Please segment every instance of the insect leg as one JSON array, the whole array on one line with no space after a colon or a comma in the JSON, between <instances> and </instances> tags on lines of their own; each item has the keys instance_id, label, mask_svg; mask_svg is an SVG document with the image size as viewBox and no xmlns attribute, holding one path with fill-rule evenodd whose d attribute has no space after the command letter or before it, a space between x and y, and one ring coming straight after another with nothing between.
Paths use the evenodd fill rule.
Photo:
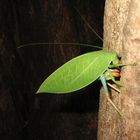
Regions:
<instances>
[{"instance_id":1,"label":"insect leg","mask_svg":"<svg viewBox=\"0 0 140 140\"><path fill-rule=\"evenodd\" d=\"M104 76L105 75L101 75L99 79L100 79L101 82L106 93L110 93L109 92L107 85L106 80Z\"/></svg>"},{"instance_id":2,"label":"insect leg","mask_svg":"<svg viewBox=\"0 0 140 140\"><path fill-rule=\"evenodd\" d=\"M121 112L112 101L109 96L109 93L109 91L107 85L106 80L103 74L102 76L101 74L100 78L99 78L102 84L105 91L107 93L108 93L108 94L107 94L106 94L107 98L107 99L110 103L115 109L119 114L122 118L123 116L123 114Z\"/></svg>"}]
</instances>

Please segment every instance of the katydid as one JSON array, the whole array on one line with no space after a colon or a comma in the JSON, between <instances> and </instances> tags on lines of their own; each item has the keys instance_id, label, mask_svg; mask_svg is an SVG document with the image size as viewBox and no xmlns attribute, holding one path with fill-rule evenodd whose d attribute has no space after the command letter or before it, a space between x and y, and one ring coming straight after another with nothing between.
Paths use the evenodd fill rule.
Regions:
<instances>
[{"instance_id":1,"label":"katydid","mask_svg":"<svg viewBox=\"0 0 140 140\"><path fill-rule=\"evenodd\" d=\"M107 86L105 77L104 73L109 71L110 77L113 76L110 73L110 67L115 66L115 64L118 69L118 64L119 60L117 54L115 53L110 52L102 50L100 51L96 51L87 53L74 58L63 65L50 75L41 85L37 92L37 94L40 93L48 93L59 94L63 94L76 91L81 89L85 87L93 82L98 79L102 81L101 82L106 93L108 93L107 97L109 102L111 103L118 113L122 116L122 114L109 97L109 91ZM117 83L118 82L113 79L113 82ZM108 79L111 80L110 78Z\"/></svg>"},{"instance_id":2,"label":"katydid","mask_svg":"<svg viewBox=\"0 0 140 140\"><path fill-rule=\"evenodd\" d=\"M118 63L118 58L116 53L107 52L107 51L102 50L100 51L96 51L87 53L79 56L69 61L59 68L46 79L42 84L37 92L37 93L41 92L56 93L56 94L63 93L67 93L75 91L80 89L90 84L99 78L100 77L105 75L103 74L107 71L109 71L109 67L111 66L111 62L113 64ZM107 89L108 88L104 86L106 92L107 91L108 93ZM102 78L99 79L102 81Z\"/></svg>"},{"instance_id":3,"label":"katydid","mask_svg":"<svg viewBox=\"0 0 140 140\"><path fill-rule=\"evenodd\" d=\"M121 84L117 81L115 79L111 71L112 68L119 68L119 66L124 66L122 65L118 65L119 61L119 59L116 53L114 52L110 52L103 50L99 51L96 51L87 53L74 58L63 65L54 72L42 83L37 92L37 94L42 92L47 93L59 94L63 94L76 91L81 89L85 87L93 82L98 79L100 80L106 93L108 93L107 96L108 101L109 101L118 113L122 116L124 116L122 114L112 101L109 96L109 91L108 89L106 80L111 80L118 85L121 86ZM100 47L87 44L77 43L30 43L28 46L38 45L53 44L57 44L76 45L94 47L99 49ZM102 40L92 27L88 24L84 17L81 16L81 17L91 30ZM21 45L19 48L27 46L27 45ZM109 76L106 76L106 72L108 72ZM119 91L116 89L115 89L115 90Z\"/></svg>"}]
</instances>

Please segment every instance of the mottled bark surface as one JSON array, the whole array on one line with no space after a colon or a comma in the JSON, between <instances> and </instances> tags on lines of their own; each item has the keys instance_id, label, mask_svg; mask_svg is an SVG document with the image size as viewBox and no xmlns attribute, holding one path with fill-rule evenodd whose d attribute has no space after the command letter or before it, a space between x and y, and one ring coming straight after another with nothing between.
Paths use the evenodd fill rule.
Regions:
<instances>
[{"instance_id":1,"label":"mottled bark surface","mask_svg":"<svg viewBox=\"0 0 140 140\"><path fill-rule=\"evenodd\" d=\"M116 106L120 109L124 116L122 119L115 110L107 101L104 95L105 94L101 94L100 103L99 120L98 135L98 139L101 140L139 140L140 138L140 86L139 88L140 82L140 77L139 79L140 71L140 67L139 63L140 57L140 0L127 0L117 1L119 0L111 1L107 0L106 3L104 33L104 47L112 51L116 51L122 58L122 63L128 64L136 62L138 64L135 66L130 66L122 68L122 73L121 82L125 84L125 87L120 88L121 92L119 95L112 91L112 99Z\"/></svg>"},{"instance_id":2,"label":"mottled bark surface","mask_svg":"<svg viewBox=\"0 0 140 140\"><path fill-rule=\"evenodd\" d=\"M22 44L38 42L74 42L91 43L96 45L99 43L99 39L89 30L86 24L84 24L79 15L74 8L75 6L87 20L96 30L100 35L102 32L102 24L103 0L97 1L88 0L83 2L79 1L66 1L60 0L59 2L55 0L45 0L33 1L15 0L14 2L10 0L1 0L0 3L0 139L5 140L73 140L96 140L97 128L98 95L95 92L95 87L90 86L76 94L71 94L59 96L57 95L39 95L35 96L35 92L43 80L59 66L71 58L89 50L87 49L78 47L58 45L43 45L29 46L18 49L18 46Z\"/></svg>"}]
</instances>

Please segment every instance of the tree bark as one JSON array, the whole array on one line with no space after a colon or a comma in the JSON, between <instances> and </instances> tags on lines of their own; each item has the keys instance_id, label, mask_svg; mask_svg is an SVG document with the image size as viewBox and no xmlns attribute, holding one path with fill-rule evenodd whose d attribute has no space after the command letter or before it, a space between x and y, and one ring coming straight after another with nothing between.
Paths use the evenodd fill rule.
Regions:
<instances>
[{"instance_id":1,"label":"tree bark","mask_svg":"<svg viewBox=\"0 0 140 140\"><path fill-rule=\"evenodd\" d=\"M125 84L125 87L120 87L121 93L117 94L112 90L112 100L119 109L120 109L124 116L125 117L121 118L114 108L108 103L104 93L101 90L100 101L99 117L98 130L98 140L139 140L140 136L140 103L139 105L140 99L140 77L139 79L140 71L140 67L139 63L140 57L139 53L140 53L140 0L124 0L120 1L116 0L112 1L106 0L105 12L104 21L104 47L110 51L114 51L118 53L121 58L121 62L125 64L130 64L135 62L138 64L135 66L131 66L123 67L121 72L122 74L121 78L121 82Z\"/></svg>"}]
</instances>

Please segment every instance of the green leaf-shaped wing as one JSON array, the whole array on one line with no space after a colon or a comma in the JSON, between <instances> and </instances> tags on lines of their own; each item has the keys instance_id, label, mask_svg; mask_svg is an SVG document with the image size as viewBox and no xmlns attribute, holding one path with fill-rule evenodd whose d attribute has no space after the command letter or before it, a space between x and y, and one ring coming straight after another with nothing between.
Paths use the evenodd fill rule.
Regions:
<instances>
[{"instance_id":1,"label":"green leaf-shaped wing","mask_svg":"<svg viewBox=\"0 0 140 140\"><path fill-rule=\"evenodd\" d=\"M116 53L112 53L108 52L101 50L103 51L99 51L87 53L79 56L69 61L63 65L50 75L41 85L37 92L38 93L44 92L51 93L58 93L56 94L62 93L66 93L75 91L80 89L88 85L97 79L98 79L98 77L106 71L112 60L116 59Z\"/></svg>"}]
</instances>

